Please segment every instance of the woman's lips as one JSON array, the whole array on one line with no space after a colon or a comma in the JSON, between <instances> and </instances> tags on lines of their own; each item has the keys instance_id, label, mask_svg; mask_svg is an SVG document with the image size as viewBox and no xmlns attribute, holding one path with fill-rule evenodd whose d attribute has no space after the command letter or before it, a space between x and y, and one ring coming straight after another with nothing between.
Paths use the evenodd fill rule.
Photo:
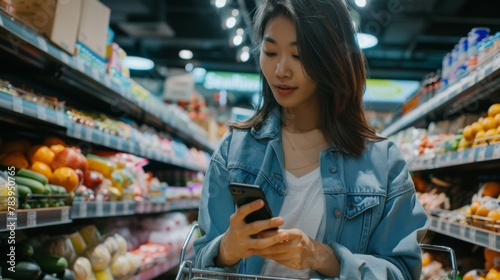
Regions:
<instances>
[{"instance_id":1,"label":"woman's lips","mask_svg":"<svg viewBox=\"0 0 500 280\"><path fill-rule=\"evenodd\" d=\"M276 91L279 95L289 95L294 92L297 88L296 87L292 87L281 85L276 85L278 86L274 86L274 87Z\"/></svg>"}]
</instances>

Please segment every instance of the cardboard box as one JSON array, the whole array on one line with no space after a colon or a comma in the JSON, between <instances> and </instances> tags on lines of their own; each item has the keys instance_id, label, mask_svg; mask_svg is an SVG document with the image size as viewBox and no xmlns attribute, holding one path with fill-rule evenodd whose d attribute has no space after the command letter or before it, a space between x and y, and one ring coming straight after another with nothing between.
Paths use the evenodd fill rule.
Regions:
<instances>
[{"instance_id":1,"label":"cardboard box","mask_svg":"<svg viewBox=\"0 0 500 280\"><path fill-rule=\"evenodd\" d=\"M84 0L82 3L80 22L78 33L78 42L89 48L92 52L104 59L106 56L107 41L110 16L110 9L97 0Z\"/></svg>"},{"instance_id":2,"label":"cardboard box","mask_svg":"<svg viewBox=\"0 0 500 280\"><path fill-rule=\"evenodd\" d=\"M16 15L22 19L31 27L43 34L55 44L72 55L75 53L75 47L80 19L80 13L83 0L11 0L14 10Z\"/></svg>"}]
</instances>

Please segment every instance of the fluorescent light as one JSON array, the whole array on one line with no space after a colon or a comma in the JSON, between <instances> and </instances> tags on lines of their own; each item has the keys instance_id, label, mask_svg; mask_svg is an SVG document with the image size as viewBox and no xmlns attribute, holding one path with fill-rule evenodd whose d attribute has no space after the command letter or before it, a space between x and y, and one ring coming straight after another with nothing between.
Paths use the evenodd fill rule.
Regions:
<instances>
[{"instance_id":1,"label":"fluorescent light","mask_svg":"<svg viewBox=\"0 0 500 280\"><path fill-rule=\"evenodd\" d=\"M149 70L153 68L155 63L151 60L146 58L133 56L126 56L123 60L122 62L125 67L132 70Z\"/></svg>"},{"instance_id":2,"label":"fluorescent light","mask_svg":"<svg viewBox=\"0 0 500 280\"><path fill-rule=\"evenodd\" d=\"M241 35L237 35L233 37L233 45L235 46L239 46L243 41L243 37Z\"/></svg>"},{"instance_id":3,"label":"fluorescent light","mask_svg":"<svg viewBox=\"0 0 500 280\"><path fill-rule=\"evenodd\" d=\"M359 7L365 7L366 5L366 0L355 0L355 4Z\"/></svg>"},{"instance_id":4,"label":"fluorescent light","mask_svg":"<svg viewBox=\"0 0 500 280\"><path fill-rule=\"evenodd\" d=\"M365 49L373 47L378 44L378 39L374 36L370 34L362 33L358 33L356 34L357 38L357 41L361 49Z\"/></svg>"},{"instance_id":5,"label":"fluorescent light","mask_svg":"<svg viewBox=\"0 0 500 280\"><path fill-rule=\"evenodd\" d=\"M244 33L244 29L240 28L239 27L236 31L236 34L239 35L243 35Z\"/></svg>"},{"instance_id":6,"label":"fluorescent light","mask_svg":"<svg viewBox=\"0 0 500 280\"><path fill-rule=\"evenodd\" d=\"M245 62L249 60L250 56L249 52L242 52L240 55L240 60L243 62Z\"/></svg>"},{"instance_id":7,"label":"fluorescent light","mask_svg":"<svg viewBox=\"0 0 500 280\"><path fill-rule=\"evenodd\" d=\"M193 64L192 63L188 63L185 65L185 69L187 72L191 72L194 68Z\"/></svg>"},{"instance_id":8,"label":"fluorescent light","mask_svg":"<svg viewBox=\"0 0 500 280\"><path fill-rule=\"evenodd\" d=\"M218 8L222 8L223 7L226 5L226 0L216 0L215 2L215 6Z\"/></svg>"},{"instance_id":9,"label":"fluorescent light","mask_svg":"<svg viewBox=\"0 0 500 280\"><path fill-rule=\"evenodd\" d=\"M236 18L234 17L229 17L228 19L227 17L226 24L225 22L227 28L231 28L235 26L236 24Z\"/></svg>"},{"instance_id":10,"label":"fluorescent light","mask_svg":"<svg viewBox=\"0 0 500 280\"><path fill-rule=\"evenodd\" d=\"M181 50L179 53L179 57L183 59L190 59L194 56L193 55L192 51L188 50Z\"/></svg>"}]
</instances>

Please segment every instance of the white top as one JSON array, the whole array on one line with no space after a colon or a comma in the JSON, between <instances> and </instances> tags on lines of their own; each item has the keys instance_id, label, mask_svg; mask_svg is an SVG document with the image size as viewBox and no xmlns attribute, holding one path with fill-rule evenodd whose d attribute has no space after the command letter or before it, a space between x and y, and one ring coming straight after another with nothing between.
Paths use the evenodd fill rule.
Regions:
<instances>
[{"instance_id":1,"label":"white top","mask_svg":"<svg viewBox=\"0 0 500 280\"><path fill-rule=\"evenodd\" d=\"M288 192L286 196L279 216L283 217L284 225L280 228L287 229L297 228L302 230L305 234L314 239L316 238L325 209L324 202L324 196L319 166L318 168L303 176L297 178L287 170L285 177L288 188ZM261 275L280 277L288 277L306 279L310 278L311 269L299 270L294 270L270 260L265 260L261 273Z\"/></svg>"}]
</instances>

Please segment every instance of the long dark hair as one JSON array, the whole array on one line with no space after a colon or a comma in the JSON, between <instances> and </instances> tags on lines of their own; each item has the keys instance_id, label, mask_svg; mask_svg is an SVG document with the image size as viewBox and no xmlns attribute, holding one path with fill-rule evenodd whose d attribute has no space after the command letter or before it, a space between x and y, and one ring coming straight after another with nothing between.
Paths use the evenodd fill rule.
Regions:
<instances>
[{"instance_id":1,"label":"long dark hair","mask_svg":"<svg viewBox=\"0 0 500 280\"><path fill-rule=\"evenodd\" d=\"M341 153L353 155L360 155L365 149L367 140L380 140L385 138L376 135L375 131L366 121L362 107L362 98L366 83L364 57L355 39L355 31L347 8L342 0L263 0L256 11L254 19L254 31L257 42L261 43L266 25L271 19L281 15L288 17L293 21L296 28L297 42L302 64L307 74L317 83L318 91L316 95L319 100L320 108L320 127L327 141L336 145ZM259 108L254 116L244 122L232 125L232 128L248 129L254 127L258 129L273 109L280 108L261 70L263 106Z\"/></svg>"}]
</instances>

